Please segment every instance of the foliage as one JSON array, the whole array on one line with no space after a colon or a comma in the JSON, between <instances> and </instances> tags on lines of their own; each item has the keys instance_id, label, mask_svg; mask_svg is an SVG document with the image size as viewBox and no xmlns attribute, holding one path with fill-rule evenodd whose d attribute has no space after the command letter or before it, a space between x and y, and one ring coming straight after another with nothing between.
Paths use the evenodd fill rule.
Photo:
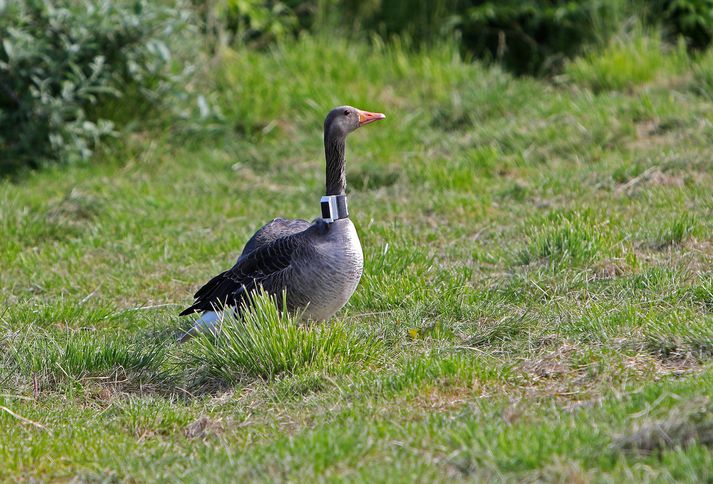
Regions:
<instances>
[{"instance_id":1,"label":"foliage","mask_svg":"<svg viewBox=\"0 0 713 484\"><path fill-rule=\"evenodd\" d=\"M512 0L502 1L480 0L440 0L428 2L372 0L368 1L343 0L332 5L328 12L344 12L343 19L355 31L366 29L386 36L394 34L410 36L419 42L438 40L455 32L459 34L464 50L478 57L501 61L508 70L518 73L540 74L559 71L565 59L578 55L586 47L606 45L609 38L624 31L634 18L648 27L663 29L674 43L680 35L690 47L701 49L709 45L713 36L713 0L657 0L653 1L599 0L592 1L576 0Z\"/></svg>"},{"instance_id":2,"label":"foliage","mask_svg":"<svg viewBox=\"0 0 713 484\"><path fill-rule=\"evenodd\" d=\"M143 1L63 0L49 1L28 0L20 2L0 2L0 162L0 172L10 172L22 166L36 167L48 160L70 161L89 157L99 142L116 131L115 122L122 121L120 112L133 118L144 115L175 87L176 78L171 73L171 39L187 25L188 15L186 10L166 7ZM109 106L111 99L121 99L120 108Z\"/></svg>"},{"instance_id":3,"label":"foliage","mask_svg":"<svg viewBox=\"0 0 713 484\"><path fill-rule=\"evenodd\" d=\"M385 39L395 36L411 39L417 45L441 41L456 34L464 51L475 57L499 61L510 71L521 74L548 74L559 71L566 59L574 57L588 47L606 45L610 38L626 29L633 19L666 32L673 41L682 36L690 47L703 48L709 44L713 35L713 0L657 0L650 2L639 0L529 0L525 1L457 0L437 0L426 2L410 0L226 0L218 4L219 15L239 42L246 41L263 45L267 42L284 40L288 36L302 31L345 32L354 37L376 34Z\"/></svg>"},{"instance_id":4,"label":"foliage","mask_svg":"<svg viewBox=\"0 0 713 484\"><path fill-rule=\"evenodd\" d=\"M385 0L341 0L337 2L319 2L319 11L323 23L320 27L334 28L340 25L352 33L375 33L386 39L395 35L409 38L418 43L432 42L442 40L452 33L456 16L471 2L462 0L435 0L427 2L400 0L395 1Z\"/></svg>"},{"instance_id":5,"label":"foliage","mask_svg":"<svg viewBox=\"0 0 713 484\"><path fill-rule=\"evenodd\" d=\"M598 43L604 40L618 28L624 12L622 2L615 0L586 1L576 0L560 1L554 0L539 0L517 1L475 1L459 15L458 28L462 33L464 45L478 57L488 57L501 61L508 69L517 73L539 74L557 71L564 60L579 53L583 46Z\"/></svg>"},{"instance_id":6,"label":"foliage","mask_svg":"<svg viewBox=\"0 0 713 484\"><path fill-rule=\"evenodd\" d=\"M284 2L277 0L227 0L218 5L218 15L223 21L228 31L232 33L236 42L247 42L256 45L263 45L269 42L284 40L286 36L295 32L298 26L296 12Z\"/></svg>"},{"instance_id":7,"label":"foliage","mask_svg":"<svg viewBox=\"0 0 713 484\"><path fill-rule=\"evenodd\" d=\"M713 0L660 0L654 3L662 3L659 9L663 15L663 26L670 30L672 34L683 36L691 47L699 49L707 47L713 38ZM659 13L654 10L653 14Z\"/></svg>"},{"instance_id":8,"label":"foliage","mask_svg":"<svg viewBox=\"0 0 713 484\"><path fill-rule=\"evenodd\" d=\"M464 50L477 57L501 60L510 70L520 73L550 72L560 65L562 60L579 52L582 46L608 36L619 27L625 8L621 0L600 0L596 2L539 0L496 2L477 0L436 0L431 2L370 0L366 1L342 0L331 2L314 0L306 1L227 0L224 15L231 30L241 32L238 39L280 39L287 33L300 30L345 31L354 36L377 34L383 38L398 36L412 39L417 45L441 41L457 33L461 39Z\"/></svg>"}]
</instances>

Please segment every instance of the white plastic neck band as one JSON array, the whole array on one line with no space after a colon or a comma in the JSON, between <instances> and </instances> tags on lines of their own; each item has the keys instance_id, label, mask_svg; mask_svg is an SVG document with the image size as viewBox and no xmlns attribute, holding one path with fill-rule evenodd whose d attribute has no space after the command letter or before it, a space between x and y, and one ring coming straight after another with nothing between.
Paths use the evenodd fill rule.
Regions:
<instances>
[{"instance_id":1,"label":"white plastic neck band","mask_svg":"<svg viewBox=\"0 0 713 484\"><path fill-rule=\"evenodd\" d=\"M320 202L321 206L322 218L325 222L330 223L340 219L348 218L349 214L348 215L347 200L346 195L333 195L331 196L323 196Z\"/></svg>"}]
</instances>

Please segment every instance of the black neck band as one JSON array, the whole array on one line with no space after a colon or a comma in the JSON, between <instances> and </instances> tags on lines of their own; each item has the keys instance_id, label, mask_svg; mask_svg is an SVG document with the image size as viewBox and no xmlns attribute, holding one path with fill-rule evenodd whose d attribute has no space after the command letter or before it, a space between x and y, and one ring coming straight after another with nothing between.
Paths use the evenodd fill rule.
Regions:
<instances>
[{"instance_id":1,"label":"black neck band","mask_svg":"<svg viewBox=\"0 0 713 484\"><path fill-rule=\"evenodd\" d=\"M337 220L347 218L349 216L348 212L346 195L333 195L329 196L323 196L320 201L321 207L322 217L327 223L331 223Z\"/></svg>"}]
</instances>

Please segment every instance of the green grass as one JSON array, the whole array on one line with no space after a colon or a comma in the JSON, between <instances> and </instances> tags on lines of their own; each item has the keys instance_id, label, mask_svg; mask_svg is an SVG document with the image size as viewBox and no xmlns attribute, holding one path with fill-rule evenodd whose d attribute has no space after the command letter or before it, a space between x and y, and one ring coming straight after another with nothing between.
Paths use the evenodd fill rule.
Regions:
<instances>
[{"instance_id":1,"label":"green grass","mask_svg":"<svg viewBox=\"0 0 713 484\"><path fill-rule=\"evenodd\" d=\"M576 84L588 87L596 91L630 89L663 78L670 78L686 69L688 62L685 45L681 44L676 48L672 48L662 42L660 34L656 32L647 35L638 28L632 33L613 39L608 47L602 51L596 51L568 63L565 74ZM697 68L696 72L706 72Z\"/></svg>"},{"instance_id":2,"label":"green grass","mask_svg":"<svg viewBox=\"0 0 713 484\"><path fill-rule=\"evenodd\" d=\"M18 375L27 378L33 378L36 383L45 387L52 387L62 381L80 381L86 378L101 378L110 379L134 375L138 376L143 372L157 369L163 357L163 347L143 341L139 343L123 338L115 338L104 335L98 337L90 331L68 332L60 335L46 334L31 325L3 343L6 354L4 363Z\"/></svg>"},{"instance_id":3,"label":"green grass","mask_svg":"<svg viewBox=\"0 0 713 484\"><path fill-rule=\"evenodd\" d=\"M660 242L662 245L673 244L679 244L692 236L697 226L697 222L694 216L685 213L677 216L663 227L660 237Z\"/></svg>"},{"instance_id":4,"label":"green grass","mask_svg":"<svg viewBox=\"0 0 713 484\"><path fill-rule=\"evenodd\" d=\"M533 229L529 237L531 241L530 246L519 254L519 260L524 264L528 264L534 261L546 261L554 265L565 263L583 263L590 262L600 256L612 252L611 247L617 244L611 239L608 221L598 222L592 220L593 216L590 212L580 213L567 213L553 212L546 219L533 221L531 225Z\"/></svg>"},{"instance_id":5,"label":"green grass","mask_svg":"<svg viewBox=\"0 0 713 484\"><path fill-rule=\"evenodd\" d=\"M301 327L298 314L281 313L272 299L263 293L253 297L251 306L239 318L228 315L221 324L221 329L214 337L198 338L193 356L198 367L204 366L206 376L220 382L235 384L256 377L270 379L282 373L293 374L304 368L325 368L331 366L339 367L347 362L368 360L369 341L356 339L341 323L316 324L311 327Z\"/></svg>"},{"instance_id":6,"label":"green grass","mask_svg":"<svg viewBox=\"0 0 713 484\"><path fill-rule=\"evenodd\" d=\"M176 129L125 134L88 165L41 170L0 188L0 480L227 481L298 481L661 480L704 481L712 479L713 307L712 105L705 75L710 56L673 62L677 51L653 37L636 38L574 62L568 69L569 82L513 78L497 68L462 62L453 46L443 45L413 53L404 47L308 37L261 52L242 50L220 52L198 82L214 111L207 130L192 134ZM348 173L351 213L364 247L365 273L350 303L330 322L304 328L265 301L243 321L226 321L224 333L178 345L174 339L190 322L176 316L199 284L230 265L254 230L277 215L313 219L324 186L321 129L324 113L342 102L387 113L387 120L361 129L349 138ZM642 58L644 74L631 67L634 53Z\"/></svg>"}]
</instances>

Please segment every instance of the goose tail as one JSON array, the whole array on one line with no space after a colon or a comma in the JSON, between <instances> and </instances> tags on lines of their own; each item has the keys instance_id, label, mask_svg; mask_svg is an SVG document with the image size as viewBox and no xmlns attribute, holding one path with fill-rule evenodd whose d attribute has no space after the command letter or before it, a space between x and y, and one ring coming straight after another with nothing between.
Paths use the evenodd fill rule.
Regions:
<instances>
[{"instance_id":1,"label":"goose tail","mask_svg":"<svg viewBox=\"0 0 713 484\"><path fill-rule=\"evenodd\" d=\"M194 323L194 325L187 331L178 337L178 341L182 343L187 341L198 334L209 332L215 335L220 330L220 326L224 318L224 313L216 311L205 311Z\"/></svg>"}]
</instances>

